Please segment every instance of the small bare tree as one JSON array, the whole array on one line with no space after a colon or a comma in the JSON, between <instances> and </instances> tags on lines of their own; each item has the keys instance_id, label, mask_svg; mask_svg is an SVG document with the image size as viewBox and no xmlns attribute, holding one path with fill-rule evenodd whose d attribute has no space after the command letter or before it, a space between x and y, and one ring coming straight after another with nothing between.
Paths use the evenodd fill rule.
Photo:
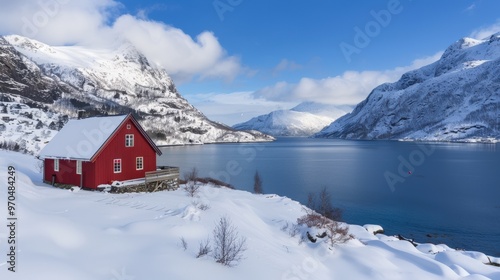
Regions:
<instances>
[{"instance_id":1,"label":"small bare tree","mask_svg":"<svg viewBox=\"0 0 500 280\"><path fill-rule=\"evenodd\" d=\"M198 175L198 171L196 167L193 167L191 171L184 173L184 179L186 182L183 189L190 197L195 197L199 191L200 186L197 182Z\"/></svg>"},{"instance_id":2,"label":"small bare tree","mask_svg":"<svg viewBox=\"0 0 500 280\"><path fill-rule=\"evenodd\" d=\"M36 163L36 167L38 172L41 173L45 172L44 171L44 161L40 159L38 159Z\"/></svg>"},{"instance_id":3,"label":"small bare tree","mask_svg":"<svg viewBox=\"0 0 500 280\"><path fill-rule=\"evenodd\" d=\"M318 196L319 196L319 204L315 207L314 211L315 210L320 214L327 218L332 220L339 221L342 219L342 209L338 208L332 206L332 200L331 195L328 191L326 187L323 187Z\"/></svg>"},{"instance_id":4,"label":"small bare tree","mask_svg":"<svg viewBox=\"0 0 500 280\"><path fill-rule=\"evenodd\" d=\"M210 239L208 238L204 241L200 242L199 247L199 249L196 258L199 258L209 254L212 250L210 246Z\"/></svg>"},{"instance_id":5,"label":"small bare tree","mask_svg":"<svg viewBox=\"0 0 500 280\"><path fill-rule=\"evenodd\" d=\"M257 170L254 176L254 193L257 194L261 194L263 193L262 180L260 176L258 171Z\"/></svg>"},{"instance_id":6,"label":"small bare tree","mask_svg":"<svg viewBox=\"0 0 500 280\"><path fill-rule=\"evenodd\" d=\"M213 238L214 242L213 255L217 263L227 266L232 266L239 262L243 258L243 254L246 249L246 237L239 237L238 233L235 227L232 225L230 220L226 217L221 217L216 226L213 232Z\"/></svg>"}]
</instances>

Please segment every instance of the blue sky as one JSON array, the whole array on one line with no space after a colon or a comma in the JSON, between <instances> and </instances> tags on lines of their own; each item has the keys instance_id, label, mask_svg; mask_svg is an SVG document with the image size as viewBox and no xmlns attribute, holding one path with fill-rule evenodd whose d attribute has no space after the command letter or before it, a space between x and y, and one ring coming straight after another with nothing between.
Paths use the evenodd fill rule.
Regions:
<instances>
[{"instance_id":1,"label":"blue sky","mask_svg":"<svg viewBox=\"0 0 500 280\"><path fill-rule=\"evenodd\" d=\"M169 71L182 95L213 119L232 124L275 109L287 109L303 101L312 101L336 104L356 104L367 96L372 88L380 83L394 81L404 72L435 61L450 44L464 36L477 37L500 30L500 2L496 0L395 0L351 1L344 0L280 1L247 0L175 1L90 0L86 1L57 0L25 0L6 2L0 14L0 33L28 35L50 44L99 44L110 38L109 34L119 34L138 45L150 60ZM47 24L28 34L21 19L33 20L37 12L44 9L42 2L55 11Z\"/></svg>"}]
</instances>

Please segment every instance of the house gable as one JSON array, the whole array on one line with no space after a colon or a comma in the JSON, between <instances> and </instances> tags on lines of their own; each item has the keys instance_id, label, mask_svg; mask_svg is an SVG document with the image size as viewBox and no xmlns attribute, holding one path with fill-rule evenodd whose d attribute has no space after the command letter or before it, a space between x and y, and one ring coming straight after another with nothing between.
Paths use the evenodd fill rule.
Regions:
<instances>
[{"instance_id":1,"label":"house gable","mask_svg":"<svg viewBox=\"0 0 500 280\"><path fill-rule=\"evenodd\" d=\"M116 138L123 139L123 143L125 144L125 135L133 132L133 135L137 135L136 138L140 137L146 142L144 143L141 142L141 145L146 145L153 149L156 154L161 155L162 153L156 145L143 129L133 116L129 114L116 129L110 136L107 140L96 152L90 160L95 161L102 151L106 149ZM115 145L120 143L114 143Z\"/></svg>"}]
</instances>

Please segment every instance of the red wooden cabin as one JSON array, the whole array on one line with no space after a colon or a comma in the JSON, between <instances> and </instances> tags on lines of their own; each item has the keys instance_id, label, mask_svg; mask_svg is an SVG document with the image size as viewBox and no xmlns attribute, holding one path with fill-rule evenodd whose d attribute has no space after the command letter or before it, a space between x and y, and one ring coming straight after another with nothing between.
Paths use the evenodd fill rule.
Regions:
<instances>
[{"instance_id":1,"label":"red wooden cabin","mask_svg":"<svg viewBox=\"0 0 500 280\"><path fill-rule=\"evenodd\" d=\"M128 115L97 117L69 121L44 148L39 155L44 161L44 181L51 184L55 183L72 185L84 188L95 189L102 184L109 184L115 181L123 181L145 177L145 172L156 170L156 156L162 153L132 115Z\"/></svg>"}]
</instances>

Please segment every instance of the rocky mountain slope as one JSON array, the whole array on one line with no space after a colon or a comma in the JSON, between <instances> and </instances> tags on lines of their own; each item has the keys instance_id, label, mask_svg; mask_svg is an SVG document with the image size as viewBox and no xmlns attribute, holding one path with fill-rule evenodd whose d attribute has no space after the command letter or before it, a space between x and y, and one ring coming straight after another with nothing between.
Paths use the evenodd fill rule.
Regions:
<instances>
[{"instance_id":1,"label":"rocky mountain slope","mask_svg":"<svg viewBox=\"0 0 500 280\"><path fill-rule=\"evenodd\" d=\"M317 134L316 137L356 139L392 139L446 141L476 141L495 142L500 139L500 32L483 40L464 38L451 45L436 62L416 70L405 73L398 82L378 86L352 112L340 118Z\"/></svg>"},{"instance_id":2,"label":"rocky mountain slope","mask_svg":"<svg viewBox=\"0 0 500 280\"><path fill-rule=\"evenodd\" d=\"M255 130L275 136L309 136L319 131L337 118L347 113L352 109L348 106L341 106L329 105L311 102L304 102L289 110L280 110L274 111L266 115L263 115L253 118L246 122L234 125L232 128L244 130Z\"/></svg>"},{"instance_id":3,"label":"rocky mountain slope","mask_svg":"<svg viewBox=\"0 0 500 280\"><path fill-rule=\"evenodd\" d=\"M273 138L255 131L247 132L237 131L225 125L211 121L189 103L178 93L172 80L164 70L150 64L146 57L137 51L135 47L128 43L124 43L115 50L103 50L74 46L64 46L54 47L20 36L13 35L0 38L0 93L3 99L11 100L20 97L31 107L37 107L71 117L76 117L78 110L84 110L87 115L134 113L146 130L158 144L171 144L233 142L269 141Z\"/></svg>"},{"instance_id":4,"label":"rocky mountain slope","mask_svg":"<svg viewBox=\"0 0 500 280\"><path fill-rule=\"evenodd\" d=\"M29 153L35 153L41 149L54 136L67 120L67 116L63 116L59 114L37 108L31 108L25 104L18 98L19 102L13 101L0 101L0 149L19 151Z\"/></svg>"}]
</instances>

